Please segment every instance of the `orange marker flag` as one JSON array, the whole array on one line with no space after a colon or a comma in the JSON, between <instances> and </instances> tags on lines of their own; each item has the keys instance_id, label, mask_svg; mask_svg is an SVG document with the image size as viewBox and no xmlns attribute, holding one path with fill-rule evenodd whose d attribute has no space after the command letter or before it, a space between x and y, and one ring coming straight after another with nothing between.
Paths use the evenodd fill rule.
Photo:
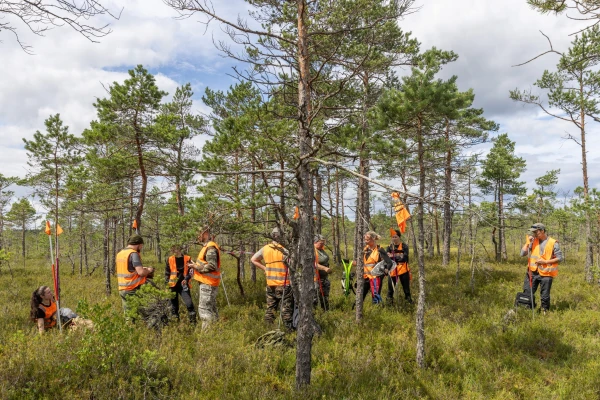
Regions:
<instances>
[{"instance_id":1,"label":"orange marker flag","mask_svg":"<svg viewBox=\"0 0 600 400\"><path fill-rule=\"evenodd\" d=\"M299 210L298 206L296 206L294 212L294 214L293 219L295 220L299 219L300 215L299 214Z\"/></svg>"},{"instance_id":2,"label":"orange marker flag","mask_svg":"<svg viewBox=\"0 0 600 400\"><path fill-rule=\"evenodd\" d=\"M63 229L61 228L59 224L56 224L56 234L57 236L62 234L63 233Z\"/></svg>"},{"instance_id":3,"label":"orange marker flag","mask_svg":"<svg viewBox=\"0 0 600 400\"><path fill-rule=\"evenodd\" d=\"M406 221L410 218L410 214L401 201L397 192L392 192L392 196L394 203L394 210L396 214L396 218L399 229L401 233L405 233L406 229Z\"/></svg>"},{"instance_id":4,"label":"orange marker flag","mask_svg":"<svg viewBox=\"0 0 600 400\"><path fill-rule=\"evenodd\" d=\"M392 228L389 229L390 235L390 237L393 237L396 233L394 229Z\"/></svg>"},{"instance_id":5,"label":"orange marker flag","mask_svg":"<svg viewBox=\"0 0 600 400\"><path fill-rule=\"evenodd\" d=\"M133 229L137 229L138 227L137 220L134 220L132 226Z\"/></svg>"},{"instance_id":6,"label":"orange marker flag","mask_svg":"<svg viewBox=\"0 0 600 400\"><path fill-rule=\"evenodd\" d=\"M51 227L49 221L46 221L45 232L47 235L51 235Z\"/></svg>"}]
</instances>

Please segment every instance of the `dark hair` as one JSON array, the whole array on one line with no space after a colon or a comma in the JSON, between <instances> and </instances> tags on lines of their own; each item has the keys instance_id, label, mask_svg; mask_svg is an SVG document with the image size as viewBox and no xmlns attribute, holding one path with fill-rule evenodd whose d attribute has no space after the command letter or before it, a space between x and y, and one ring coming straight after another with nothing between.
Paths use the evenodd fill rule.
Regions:
<instances>
[{"instance_id":1,"label":"dark hair","mask_svg":"<svg viewBox=\"0 0 600 400\"><path fill-rule=\"evenodd\" d=\"M401 233L400 230L396 229L394 229L394 231L398 237L401 237Z\"/></svg>"},{"instance_id":2,"label":"dark hair","mask_svg":"<svg viewBox=\"0 0 600 400\"><path fill-rule=\"evenodd\" d=\"M47 286L41 286L33 292L32 295L30 305L31 303L30 318L34 321L38 320L37 315L37 314L39 307L42 302L42 298L41 297L45 291L50 288Z\"/></svg>"}]
</instances>

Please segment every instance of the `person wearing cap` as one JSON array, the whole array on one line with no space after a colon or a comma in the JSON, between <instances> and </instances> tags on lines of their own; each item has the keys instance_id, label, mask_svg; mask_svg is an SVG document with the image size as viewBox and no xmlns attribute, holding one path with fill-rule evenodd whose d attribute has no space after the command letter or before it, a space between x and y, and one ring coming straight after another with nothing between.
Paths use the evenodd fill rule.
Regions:
<instances>
[{"instance_id":1,"label":"person wearing cap","mask_svg":"<svg viewBox=\"0 0 600 400\"><path fill-rule=\"evenodd\" d=\"M182 254L182 248L179 244L171 247L172 255L166 260L165 276L165 280L174 296L171 300L171 308L174 316L179 320L179 300L178 295L182 299L187 309L189 321L194 325L196 322L196 313L190 293L191 281L193 274L193 269L189 267L191 256Z\"/></svg>"},{"instance_id":2,"label":"person wearing cap","mask_svg":"<svg viewBox=\"0 0 600 400\"><path fill-rule=\"evenodd\" d=\"M363 249L363 292L362 296L364 301L368 292L371 292L373 305L381 303L382 277L389 272L392 266L392 262L385 249L382 248L375 242L382 237L375 232L369 231L364 236L365 247ZM382 261L384 265L384 273L379 273L374 267ZM353 261L353 265L356 265L356 261Z\"/></svg>"},{"instance_id":3,"label":"person wearing cap","mask_svg":"<svg viewBox=\"0 0 600 400\"><path fill-rule=\"evenodd\" d=\"M116 270L119 294L121 298L124 311L127 312L127 301L128 297L134 294L142 285L146 283L146 279L152 277L154 272L154 268L143 267L140 252L144 244L143 238L139 235L135 234L128 239L128 246L116 255Z\"/></svg>"},{"instance_id":4,"label":"person wearing cap","mask_svg":"<svg viewBox=\"0 0 600 400\"><path fill-rule=\"evenodd\" d=\"M214 236L211 234L209 226L204 226L199 234L198 239L203 245L196 262L189 261L188 266L194 269L193 279L199 282L199 297L198 316L202 321L202 329L207 328L209 324L218 319L218 313L216 299L221 277L220 248L214 240Z\"/></svg>"},{"instance_id":5,"label":"person wearing cap","mask_svg":"<svg viewBox=\"0 0 600 400\"><path fill-rule=\"evenodd\" d=\"M544 314L550 309L550 293L553 280L558 274L558 264L564 260L563 255L557 240L552 238L547 235L545 225L541 223L536 223L531 226L527 240L521 251L521 256L529 256L528 261L528 266L529 270L525 277L523 288L524 292L529 293L530 289L529 272L531 273L532 296L534 296L539 285L541 288L540 294L541 302L541 310Z\"/></svg>"},{"instance_id":6,"label":"person wearing cap","mask_svg":"<svg viewBox=\"0 0 600 400\"><path fill-rule=\"evenodd\" d=\"M394 293L394 289L399 290L397 286L399 281L402 286L405 300L411 304L413 303L410 290L410 271L408 263L409 261L409 246L401 241L401 232L398 230L393 230L392 242L386 249L388 255L396 264L396 268L389 272L388 283L387 300L389 303L393 303Z\"/></svg>"},{"instance_id":7,"label":"person wearing cap","mask_svg":"<svg viewBox=\"0 0 600 400\"><path fill-rule=\"evenodd\" d=\"M267 306L264 319L266 323L270 324L275 321L275 312L281 304L281 317L287 329L292 331L293 327L293 319L294 301L293 294L290 282L289 270L284 260L288 256L289 252L279 242L281 239L281 233L278 228L274 228L271 233L272 242L266 245L252 256L251 261L255 266L265 272L267 285L266 290L266 298Z\"/></svg>"},{"instance_id":8,"label":"person wearing cap","mask_svg":"<svg viewBox=\"0 0 600 400\"><path fill-rule=\"evenodd\" d=\"M322 235L317 234L314 238L315 256L315 279L314 277L316 291L314 301L315 307L319 302L323 310L329 310L329 297L331 284L327 276L333 271L329 266L329 257L325 250L326 238Z\"/></svg>"}]
</instances>

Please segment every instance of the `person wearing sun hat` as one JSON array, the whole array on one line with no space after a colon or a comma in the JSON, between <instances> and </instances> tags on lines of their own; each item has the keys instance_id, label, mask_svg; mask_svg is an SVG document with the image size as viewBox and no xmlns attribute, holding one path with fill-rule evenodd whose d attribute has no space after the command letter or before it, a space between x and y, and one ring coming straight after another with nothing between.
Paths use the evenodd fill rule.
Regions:
<instances>
[{"instance_id":1,"label":"person wearing sun hat","mask_svg":"<svg viewBox=\"0 0 600 400\"><path fill-rule=\"evenodd\" d=\"M545 224L541 223L535 223L529 228L526 242L521 250L521 256L528 256L528 266L529 270L525 277L523 288L524 292L529 293L530 289L530 281L529 273L531 273L531 286L532 296L534 296L539 285L540 286L541 310L545 315L550 308L550 293L553 281L558 274L558 264L563 261L564 257L557 240L547 236Z\"/></svg>"}]
</instances>

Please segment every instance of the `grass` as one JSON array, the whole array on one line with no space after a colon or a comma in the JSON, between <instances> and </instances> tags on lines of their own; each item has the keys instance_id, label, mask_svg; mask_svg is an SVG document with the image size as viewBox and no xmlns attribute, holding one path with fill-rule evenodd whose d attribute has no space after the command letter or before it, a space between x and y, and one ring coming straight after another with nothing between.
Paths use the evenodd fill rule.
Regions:
<instances>
[{"instance_id":1,"label":"grass","mask_svg":"<svg viewBox=\"0 0 600 400\"><path fill-rule=\"evenodd\" d=\"M317 311L316 317L324 332L313 341L312 385L301 391L294 390L295 349L256 349L252 346L258 337L274 327L264 325L264 277L255 284L245 282L246 298L240 298L234 279L233 264L229 259L224 268L228 271L226 284L232 305L228 307L221 289L218 296L220 320L205 332L188 325L183 304L181 322L172 324L159 334L140 325L125 324L118 294L106 297L101 274L84 277L62 273L62 306L73 308L96 323L94 332L50 332L40 337L28 319L30 293L41 284L51 284L51 274L48 267L31 259L26 267L13 266L13 276L4 268L0 272L3 297L0 301L0 399L180 399L398 399L417 398L440 399L596 399L600 397L600 314L597 287L583 283L583 266L572 263L562 264L552 288L552 310L546 317L521 308L508 323L504 318L521 286L525 270L522 260L501 264L490 263L477 271L474 291L469 286L470 273L463 269L459 286L455 284L455 267L441 268L438 259L427 260L426 369L421 370L416 367L415 308L406 306L382 308L366 304L363 323L356 324L351 306L353 298L345 299L339 281L340 267L332 279L331 312ZM414 272L413 298L417 298L417 276ZM196 285L192 291L197 306Z\"/></svg>"}]
</instances>

